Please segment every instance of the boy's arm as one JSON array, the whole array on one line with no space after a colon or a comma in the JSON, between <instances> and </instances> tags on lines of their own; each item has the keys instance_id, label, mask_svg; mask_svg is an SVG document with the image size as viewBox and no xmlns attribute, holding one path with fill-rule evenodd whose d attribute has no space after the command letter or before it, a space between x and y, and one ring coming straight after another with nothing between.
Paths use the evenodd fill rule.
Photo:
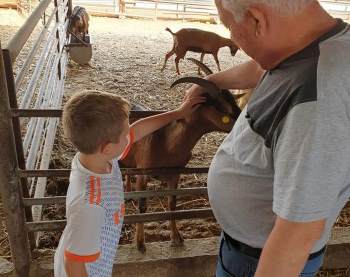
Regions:
<instances>
[{"instance_id":1,"label":"boy's arm","mask_svg":"<svg viewBox=\"0 0 350 277\"><path fill-rule=\"evenodd\" d=\"M134 142L135 142L150 134L173 121L183 118L191 114L194 110L198 108L198 104L205 102L205 98L199 96L186 99L182 105L178 109L157 115L151 116L137 121L132 124L130 128L133 129L134 135Z\"/></svg>"},{"instance_id":2,"label":"boy's arm","mask_svg":"<svg viewBox=\"0 0 350 277\"><path fill-rule=\"evenodd\" d=\"M72 261L65 258L65 269L67 277L88 277L87 272L85 267L85 263L83 262Z\"/></svg>"}]
</instances>

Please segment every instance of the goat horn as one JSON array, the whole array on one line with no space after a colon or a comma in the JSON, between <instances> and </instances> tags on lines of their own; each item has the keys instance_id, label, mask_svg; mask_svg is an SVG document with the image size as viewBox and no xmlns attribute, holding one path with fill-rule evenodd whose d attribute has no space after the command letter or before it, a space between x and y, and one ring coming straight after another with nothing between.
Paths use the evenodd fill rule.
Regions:
<instances>
[{"instance_id":1,"label":"goat horn","mask_svg":"<svg viewBox=\"0 0 350 277\"><path fill-rule=\"evenodd\" d=\"M210 68L200 61L196 59L192 58L188 58L186 59L194 63L195 64L207 75L213 74L213 72Z\"/></svg>"},{"instance_id":2,"label":"goat horn","mask_svg":"<svg viewBox=\"0 0 350 277\"><path fill-rule=\"evenodd\" d=\"M217 99L219 96L221 91L220 88L217 87L216 84L208 80L198 77L182 77L184 78L180 78L174 82L171 86L171 88L172 88L179 84L184 83L192 83L201 86L206 89L206 91L212 98Z\"/></svg>"}]
</instances>

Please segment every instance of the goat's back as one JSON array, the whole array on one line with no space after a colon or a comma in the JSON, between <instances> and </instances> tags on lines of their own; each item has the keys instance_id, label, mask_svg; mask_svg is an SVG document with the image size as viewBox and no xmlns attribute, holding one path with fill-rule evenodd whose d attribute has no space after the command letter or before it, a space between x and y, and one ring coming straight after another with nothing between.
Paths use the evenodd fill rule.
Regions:
<instances>
[{"instance_id":1,"label":"goat's back","mask_svg":"<svg viewBox=\"0 0 350 277\"><path fill-rule=\"evenodd\" d=\"M211 53L216 51L220 48L224 46L227 39L224 38L215 33L198 29L192 28L184 28L176 32L173 39L177 41L178 47L188 50L196 52L206 52Z\"/></svg>"},{"instance_id":2,"label":"goat's back","mask_svg":"<svg viewBox=\"0 0 350 277\"><path fill-rule=\"evenodd\" d=\"M133 144L128 155L121 163L124 167L146 168L159 167L166 167L185 166L191 157L191 151L180 151L183 145L181 146L183 142L177 140L175 136L181 132L182 124L176 121L167 125L138 141Z\"/></svg>"}]
</instances>

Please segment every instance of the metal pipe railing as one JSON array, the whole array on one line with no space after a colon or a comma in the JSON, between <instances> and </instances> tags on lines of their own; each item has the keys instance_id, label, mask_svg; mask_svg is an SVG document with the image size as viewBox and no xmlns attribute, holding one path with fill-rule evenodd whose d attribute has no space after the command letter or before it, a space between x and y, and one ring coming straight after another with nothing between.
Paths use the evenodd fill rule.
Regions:
<instances>
[{"instance_id":1,"label":"metal pipe railing","mask_svg":"<svg viewBox=\"0 0 350 277\"><path fill-rule=\"evenodd\" d=\"M11 39L6 48L10 51L11 59L12 63L14 63L17 57L22 49L24 45L27 41L30 35L33 31L35 27L49 5L51 1L52 0L42 0L40 3L28 18L23 25L17 32L13 38Z\"/></svg>"},{"instance_id":2,"label":"metal pipe railing","mask_svg":"<svg viewBox=\"0 0 350 277\"><path fill-rule=\"evenodd\" d=\"M207 196L207 187L199 187L197 188L187 188L177 189L155 190L146 191L124 192L124 200L134 200L142 198L160 197L171 196ZM52 197L30 198L24 198L23 201L25 206L43 205L60 204L65 204L66 198L65 196L55 196L57 197Z\"/></svg>"},{"instance_id":3,"label":"metal pipe railing","mask_svg":"<svg viewBox=\"0 0 350 277\"><path fill-rule=\"evenodd\" d=\"M22 67L18 73L15 80L16 89L19 89L24 78L29 69L31 64L33 63L33 60L38 51L39 47L42 42L47 36L49 34L49 30L50 24L51 24L54 17L55 11L56 13L57 8L55 8L46 23L41 33L35 43L33 47L28 55L26 60Z\"/></svg>"},{"instance_id":4,"label":"metal pipe railing","mask_svg":"<svg viewBox=\"0 0 350 277\"><path fill-rule=\"evenodd\" d=\"M187 210L173 211L161 212L138 214L126 215L124 218L124 224L129 224L149 222L159 221L174 220L186 219L203 218L209 218L213 217L213 213L211 209L207 208L208 209L199 209ZM52 221L30 222L26 222L26 228L28 232L47 231L53 231L65 228L66 220L54 220Z\"/></svg>"},{"instance_id":5,"label":"metal pipe railing","mask_svg":"<svg viewBox=\"0 0 350 277\"><path fill-rule=\"evenodd\" d=\"M185 167L183 168L121 168L121 173L127 175L165 175L188 174L197 174L195 173L201 174L208 173L209 167L199 167L189 168ZM69 177L71 169L49 169L47 170L18 170L19 176L24 178L37 177Z\"/></svg>"},{"instance_id":6,"label":"metal pipe railing","mask_svg":"<svg viewBox=\"0 0 350 277\"><path fill-rule=\"evenodd\" d=\"M62 109L44 109L40 110L36 109L12 109L12 117L62 117ZM137 119L146 117L166 112L167 111L131 111L130 114L129 118L133 119Z\"/></svg>"}]
</instances>

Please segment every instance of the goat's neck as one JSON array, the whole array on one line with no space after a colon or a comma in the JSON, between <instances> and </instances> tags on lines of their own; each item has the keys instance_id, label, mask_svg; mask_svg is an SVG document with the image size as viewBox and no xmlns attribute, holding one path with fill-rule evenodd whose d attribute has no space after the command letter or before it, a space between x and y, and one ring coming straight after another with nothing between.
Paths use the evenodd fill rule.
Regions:
<instances>
[{"instance_id":1,"label":"goat's neck","mask_svg":"<svg viewBox=\"0 0 350 277\"><path fill-rule=\"evenodd\" d=\"M179 146L183 152L191 152L194 147L197 143L200 138L205 134L210 132L211 130L207 127L208 125L202 122L198 122L194 121L186 122L183 120L179 120L170 128L173 128L171 136L172 143L171 144L173 149L169 149L169 152L178 151Z\"/></svg>"}]
</instances>

